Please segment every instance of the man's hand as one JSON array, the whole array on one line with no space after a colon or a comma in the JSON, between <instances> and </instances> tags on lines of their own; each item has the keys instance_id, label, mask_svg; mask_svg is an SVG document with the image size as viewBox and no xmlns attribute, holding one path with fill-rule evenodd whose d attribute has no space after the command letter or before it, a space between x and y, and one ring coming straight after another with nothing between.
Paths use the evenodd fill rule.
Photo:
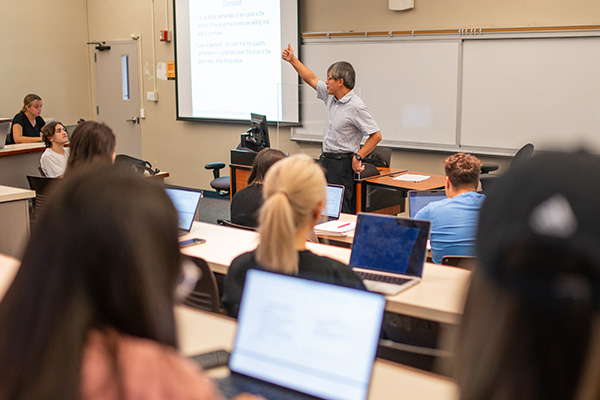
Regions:
<instances>
[{"instance_id":1,"label":"man's hand","mask_svg":"<svg viewBox=\"0 0 600 400\"><path fill-rule=\"evenodd\" d=\"M356 157L352 157L352 168L354 172L358 174L364 170L366 166L362 165L361 161L357 160Z\"/></svg>"},{"instance_id":2,"label":"man's hand","mask_svg":"<svg viewBox=\"0 0 600 400\"><path fill-rule=\"evenodd\" d=\"M294 51L290 44L288 44L288 47L283 50L282 55L282 59L288 62L290 62L293 60L294 56Z\"/></svg>"}]
</instances>

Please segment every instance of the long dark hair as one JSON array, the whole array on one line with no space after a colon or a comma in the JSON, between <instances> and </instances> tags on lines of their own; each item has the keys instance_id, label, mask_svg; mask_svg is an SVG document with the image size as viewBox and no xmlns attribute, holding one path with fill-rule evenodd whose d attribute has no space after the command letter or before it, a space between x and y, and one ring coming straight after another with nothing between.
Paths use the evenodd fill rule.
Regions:
<instances>
[{"instance_id":1,"label":"long dark hair","mask_svg":"<svg viewBox=\"0 0 600 400\"><path fill-rule=\"evenodd\" d=\"M70 140L70 153L65 174L71 173L73 169L77 168L82 165L91 163L108 164L112 164L116 145L116 139L114 133L106 124L93 121L81 122L75 129Z\"/></svg>"},{"instance_id":2,"label":"long dark hair","mask_svg":"<svg viewBox=\"0 0 600 400\"><path fill-rule=\"evenodd\" d=\"M0 399L56 398L67 399L79 398L82 357L88 332L92 329L112 328L124 334L150 339L168 346L177 346L173 309L173 291L179 277L180 255L178 243L177 213L162 187L141 177L119 171L113 167L85 167L65 179L52 195L33 231L19 270L0 307ZM117 354L113 354L115 367Z\"/></svg>"},{"instance_id":3,"label":"long dark hair","mask_svg":"<svg viewBox=\"0 0 600 400\"><path fill-rule=\"evenodd\" d=\"M269 148L265 148L260 151L256 156L253 162L252 169L248 179L248 185L250 185L263 182L266 173L269 168L276 162L286 157L286 156L282 151L275 149Z\"/></svg>"}]
</instances>

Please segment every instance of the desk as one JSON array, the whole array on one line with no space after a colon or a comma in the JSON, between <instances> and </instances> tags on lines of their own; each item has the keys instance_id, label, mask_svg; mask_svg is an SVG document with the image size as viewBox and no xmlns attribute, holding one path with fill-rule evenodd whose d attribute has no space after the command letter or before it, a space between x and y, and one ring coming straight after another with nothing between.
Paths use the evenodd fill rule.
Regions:
<instances>
[{"instance_id":1,"label":"desk","mask_svg":"<svg viewBox=\"0 0 600 400\"><path fill-rule=\"evenodd\" d=\"M402 292L392 296L386 296L387 301L386 310L391 312L448 324L459 324L461 316L466 292L471 273L463 269L426 263L424 269L422 282ZM254 249L258 242L258 236L256 232L199 222L194 222L191 232L181 239L196 237L206 239L206 243L181 249L183 253L189 256L203 258L215 273L226 274L232 260L240 254ZM348 265L350 258L350 249L313 243L307 243L307 248L317 254L330 257Z\"/></svg>"},{"instance_id":2,"label":"desk","mask_svg":"<svg viewBox=\"0 0 600 400\"><path fill-rule=\"evenodd\" d=\"M445 186L445 177L440 175L426 174L421 172L401 170L400 172L391 172L368 178L357 183L357 193L356 212L365 211L389 214L396 214L404 211L405 199L408 190L428 190L442 188ZM379 188L393 192L397 192L402 199L400 202L400 207L391 206L384 209L372 210L371 202L369 196L375 195L373 190ZM429 178L423 181L417 183L394 180L395 177L404 174L416 174L429 176Z\"/></svg>"},{"instance_id":3,"label":"desk","mask_svg":"<svg viewBox=\"0 0 600 400\"><path fill-rule=\"evenodd\" d=\"M35 197L35 191L5 186L0 186L0 221L3 221L0 225L0 253L11 255L19 258L29 237L30 228L29 207L29 199Z\"/></svg>"},{"instance_id":4,"label":"desk","mask_svg":"<svg viewBox=\"0 0 600 400\"><path fill-rule=\"evenodd\" d=\"M25 175L32 175L39 176L39 170L41 153L45 150L45 143L29 143L6 145L0 152L0 185L4 185L26 189L30 188Z\"/></svg>"},{"instance_id":5,"label":"desk","mask_svg":"<svg viewBox=\"0 0 600 400\"><path fill-rule=\"evenodd\" d=\"M320 243L331 245L344 247L351 248L353 242L354 236L354 231L352 231L351 234L340 236L327 235L317 234L317 238L319 239ZM340 223L349 222L356 222L358 216L351 214L341 213L338 220Z\"/></svg>"},{"instance_id":6,"label":"desk","mask_svg":"<svg viewBox=\"0 0 600 400\"><path fill-rule=\"evenodd\" d=\"M372 400L396 398L408 399L432 399L441 400L459 398L455 383L449 379L398 364L376 359L374 366L371 386L368 398ZM175 308L175 315L178 331L180 351L183 355L188 356L219 349L231 350L233 345L236 327L235 320L222 316L191 309L187 307L180 306Z\"/></svg>"}]
</instances>

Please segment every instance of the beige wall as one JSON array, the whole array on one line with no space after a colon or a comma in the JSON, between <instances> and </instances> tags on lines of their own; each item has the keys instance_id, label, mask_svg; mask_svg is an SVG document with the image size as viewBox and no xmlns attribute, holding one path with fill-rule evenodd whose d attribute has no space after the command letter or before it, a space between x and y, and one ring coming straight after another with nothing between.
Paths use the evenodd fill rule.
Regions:
<instances>
[{"instance_id":1,"label":"beige wall","mask_svg":"<svg viewBox=\"0 0 600 400\"><path fill-rule=\"evenodd\" d=\"M90 97L89 68L86 40L86 17L85 2L81 0L55 0L49 3L41 0L29 2L0 0L0 24L3 28L0 50L1 57L0 68L0 116L12 118L19 110L26 94L35 93L43 98L43 117L53 117L66 124L75 123L79 118L90 119Z\"/></svg>"},{"instance_id":2,"label":"beige wall","mask_svg":"<svg viewBox=\"0 0 600 400\"><path fill-rule=\"evenodd\" d=\"M5 56L0 64L1 80L0 116L11 116L18 110L24 94L35 91L44 98L44 116L55 117L69 124L80 118L93 118L94 94L93 64L90 57L93 52L86 41L129 40L131 34L142 35L142 65L148 73L143 75L144 92L153 90L154 68L152 53L155 46L157 63L174 60L174 44L158 42L158 34L152 33L152 4L156 30L172 28L172 0L66 0L23 2L1 0L3 12L0 19L6 31L11 32L10 40L0 40L0 50ZM502 2L495 0L415 0L414 10L401 12L388 10L388 0L300 0L301 28L303 32L462 28L467 27L505 27L600 24L600 2L596 0L507 0ZM236 145L245 126L239 125L175 121L175 82L158 80L156 84L160 100L156 103L144 101L147 118L141 121L143 157L159 168L171 172L169 183L206 188L212 176L202 166L209 161L229 161L229 149ZM392 165L433 173L442 173L441 161L448 155L443 153L394 150ZM279 136L280 148L291 153L303 152L316 156L320 150L320 145L290 142L288 129L282 129ZM484 157L484 161L499 162L505 168L509 161L501 158ZM24 28L21 20L14 15L28 15L28 27ZM272 142L276 143L276 134L272 132Z\"/></svg>"}]
</instances>

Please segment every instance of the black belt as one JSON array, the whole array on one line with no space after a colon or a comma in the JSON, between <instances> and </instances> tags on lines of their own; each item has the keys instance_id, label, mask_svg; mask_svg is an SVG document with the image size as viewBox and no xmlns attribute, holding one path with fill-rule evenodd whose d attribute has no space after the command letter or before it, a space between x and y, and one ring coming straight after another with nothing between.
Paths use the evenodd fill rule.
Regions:
<instances>
[{"instance_id":1,"label":"black belt","mask_svg":"<svg viewBox=\"0 0 600 400\"><path fill-rule=\"evenodd\" d=\"M338 159L349 158L353 157L355 153L334 153L322 152L321 154L321 158Z\"/></svg>"}]
</instances>

